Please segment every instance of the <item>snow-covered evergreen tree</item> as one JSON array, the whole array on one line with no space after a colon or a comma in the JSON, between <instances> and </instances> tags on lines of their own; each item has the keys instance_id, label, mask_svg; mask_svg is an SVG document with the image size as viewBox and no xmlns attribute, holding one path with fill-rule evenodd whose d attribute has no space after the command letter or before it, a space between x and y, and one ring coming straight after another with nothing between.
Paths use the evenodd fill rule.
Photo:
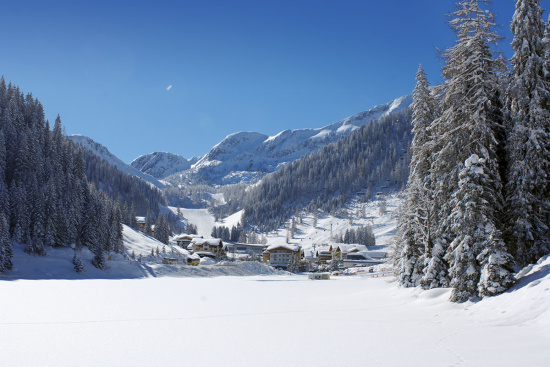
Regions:
<instances>
[{"instance_id":1,"label":"snow-covered evergreen tree","mask_svg":"<svg viewBox=\"0 0 550 367\"><path fill-rule=\"evenodd\" d=\"M3 213L0 213L0 272L11 269L13 265L12 260L13 254L9 237L9 226L7 221Z\"/></svg>"},{"instance_id":2,"label":"snow-covered evergreen tree","mask_svg":"<svg viewBox=\"0 0 550 367\"><path fill-rule=\"evenodd\" d=\"M77 256L75 252L73 259L72 260L74 267L74 269L75 271L80 274L84 272L85 268L84 264L80 258L78 257Z\"/></svg>"},{"instance_id":3,"label":"snow-covered evergreen tree","mask_svg":"<svg viewBox=\"0 0 550 367\"><path fill-rule=\"evenodd\" d=\"M167 215L159 215L160 219L160 227L158 227L159 233L159 237L157 237L158 240L168 245L169 244L169 240L171 233L168 219ZM157 234L155 230L155 235Z\"/></svg>"},{"instance_id":4,"label":"snow-covered evergreen tree","mask_svg":"<svg viewBox=\"0 0 550 367\"><path fill-rule=\"evenodd\" d=\"M413 95L412 116L412 129L414 136L411 148L412 152L409 179L407 183L404 203L401 210L398 227L396 257L396 263L399 282L404 286L417 286L422 278L422 272L430 255L432 244L430 227L434 224L430 221L430 216L433 210L429 181L430 165L430 154L433 146L431 134L429 128L436 116L436 101L430 91L426 75L420 65L416 76L417 82Z\"/></svg>"},{"instance_id":5,"label":"snow-covered evergreen tree","mask_svg":"<svg viewBox=\"0 0 550 367\"><path fill-rule=\"evenodd\" d=\"M511 83L508 92L511 124L507 149L510 163L506 189L508 209L508 224L507 237L518 264L522 266L536 261L542 256L550 253L550 235L549 231L550 205L550 79L549 61L546 56L548 49L543 41L546 27L542 17L543 11L538 0L518 0L511 27L514 38L512 42L513 51Z\"/></svg>"},{"instance_id":6,"label":"snow-covered evergreen tree","mask_svg":"<svg viewBox=\"0 0 550 367\"><path fill-rule=\"evenodd\" d=\"M92 260L92 265L97 268L101 270L103 270L105 266L105 259L103 251L101 248L99 248L93 253L95 254Z\"/></svg>"},{"instance_id":7,"label":"snow-covered evergreen tree","mask_svg":"<svg viewBox=\"0 0 550 367\"><path fill-rule=\"evenodd\" d=\"M454 289L452 297L453 301L463 301L478 294L478 287L485 289L483 285L479 284L481 268L478 257L485 249L494 252L501 248L502 240L499 236L503 206L501 174L502 170L503 118L500 108L498 89L499 85L498 75L502 68L501 62L493 57L490 45L500 38L493 30L494 16L486 7L488 2L481 0L465 0L459 2L450 24L456 30L458 38L456 44L445 52L446 62L443 71L446 80L442 88L441 115L434 122L431 129L438 136L433 155L433 174L437 180L432 180L434 190L435 206L438 210L433 240L443 248L448 244L444 258L439 257L428 263L424 273L430 274L423 284L439 283L434 274L442 274L443 259L448 262L451 285ZM499 263L499 267L486 267L487 271L502 271L501 282L502 287L491 287L502 290L509 286L510 256L501 256L509 263ZM494 279L498 278L494 273L486 278ZM483 290L479 295L487 295ZM441 255L439 247L436 252Z\"/></svg>"},{"instance_id":8,"label":"snow-covered evergreen tree","mask_svg":"<svg viewBox=\"0 0 550 367\"><path fill-rule=\"evenodd\" d=\"M109 247L104 235L109 234L112 242L122 239L119 216L111 210L115 204L105 195L100 195L87 181L97 180L96 187L104 187L110 192L119 193L123 187L134 195L144 197L143 192L149 193L156 201L158 192L150 191L144 182L142 191L132 178L123 176L107 166L98 167L97 162L91 159L85 165L83 152L63 135L60 117L56 119L53 132L46 120L41 103L29 94L25 96L13 85L6 86L3 77L0 81L0 220L5 219L7 224L3 229L1 250L5 268L11 268L12 251L11 243L23 245L26 252L35 255L45 255L47 246L68 246L75 242L77 247L86 246L93 251ZM110 213L106 220L100 213Z\"/></svg>"},{"instance_id":9,"label":"snow-covered evergreen tree","mask_svg":"<svg viewBox=\"0 0 550 367\"><path fill-rule=\"evenodd\" d=\"M451 300L462 302L475 295L484 296L498 294L509 288L514 282L511 269L512 257L507 252L491 204L499 201L498 192L491 188L493 184L489 175L485 173L486 167L485 160L474 154L465 161L464 167L460 173L458 190L454 193L451 204L453 208L450 217L451 229L455 236L445 259L451 264L449 272L453 289Z\"/></svg>"}]
</instances>

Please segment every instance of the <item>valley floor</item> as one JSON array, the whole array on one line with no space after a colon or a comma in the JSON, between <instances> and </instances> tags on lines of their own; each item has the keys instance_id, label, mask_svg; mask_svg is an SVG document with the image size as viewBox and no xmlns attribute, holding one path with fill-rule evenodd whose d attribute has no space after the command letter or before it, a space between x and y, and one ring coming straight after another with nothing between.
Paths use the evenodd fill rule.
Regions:
<instances>
[{"instance_id":1,"label":"valley floor","mask_svg":"<svg viewBox=\"0 0 550 367\"><path fill-rule=\"evenodd\" d=\"M449 290L420 291L398 288L391 278L358 276L334 277L329 280L309 280L303 275L201 278L157 278L114 280L17 280L0 282L0 365L6 366L275 366L544 366L550 358L550 258L524 272L516 287L504 295L475 303L453 304L448 302Z\"/></svg>"}]
</instances>

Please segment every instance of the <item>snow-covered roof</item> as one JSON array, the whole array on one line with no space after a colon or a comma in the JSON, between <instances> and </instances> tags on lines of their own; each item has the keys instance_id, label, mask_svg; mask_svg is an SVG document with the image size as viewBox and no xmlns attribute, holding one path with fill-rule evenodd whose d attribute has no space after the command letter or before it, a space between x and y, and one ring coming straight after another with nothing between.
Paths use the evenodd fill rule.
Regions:
<instances>
[{"instance_id":1,"label":"snow-covered roof","mask_svg":"<svg viewBox=\"0 0 550 367\"><path fill-rule=\"evenodd\" d=\"M136 215L136 219L137 223L146 223L146 219L145 217L137 216Z\"/></svg>"},{"instance_id":2,"label":"snow-covered roof","mask_svg":"<svg viewBox=\"0 0 550 367\"><path fill-rule=\"evenodd\" d=\"M339 244L334 247L341 249L339 250L346 253L353 252L359 252L368 251L367 247L365 245L349 244Z\"/></svg>"},{"instance_id":3,"label":"snow-covered roof","mask_svg":"<svg viewBox=\"0 0 550 367\"><path fill-rule=\"evenodd\" d=\"M267 245L261 244L253 244L235 243L226 243L227 245L232 246L239 246L251 248L262 248L267 247Z\"/></svg>"},{"instance_id":4,"label":"snow-covered roof","mask_svg":"<svg viewBox=\"0 0 550 367\"><path fill-rule=\"evenodd\" d=\"M294 252L300 251L301 247L299 245L289 244L274 244L267 247L266 251L270 251L274 250L278 248L281 248L290 250Z\"/></svg>"},{"instance_id":5,"label":"snow-covered roof","mask_svg":"<svg viewBox=\"0 0 550 367\"><path fill-rule=\"evenodd\" d=\"M196 236L185 234L181 234L174 237L174 241L185 240L191 240L195 238Z\"/></svg>"},{"instance_id":6,"label":"snow-covered roof","mask_svg":"<svg viewBox=\"0 0 550 367\"><path fill-rule=\"evenodd\" d=\"M207 244L211 246L218 246L223 245L223 243L221 239L210 239L196 238L192 240L193 245L194 244L203 245L203 244Z\"/></svg>"}]
</instances>

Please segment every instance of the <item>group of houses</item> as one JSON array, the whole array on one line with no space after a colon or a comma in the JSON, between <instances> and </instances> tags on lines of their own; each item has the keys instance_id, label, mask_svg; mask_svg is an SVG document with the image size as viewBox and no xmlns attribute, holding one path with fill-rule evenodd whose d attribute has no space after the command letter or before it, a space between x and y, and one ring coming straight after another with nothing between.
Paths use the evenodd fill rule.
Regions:
<instances>
[{"instance_id":1,"label":"group of houses","mask_svg":"<svg viewBox=\"0 0 550 367\"><path fill-rule=\"evenodd\" d=\"M188 251L196 258L211 258L218 261L226 259L239 260L254 260L261 261L274 267L285 269L292 267L294 268L309 269L345 260L349 255L367 252L366 246L362 245L333 244L314 246L307 249L295 244L275 244L271 245L235 243L225 243L220 239L199 237L195 235L183 234L174 237L172 242L179 247ZM144 231L145 227L144 218L138 218L139 230ZM386 254L380 253L376 261L380 260ZM167 259L166 263L174 264L174 259ZM373 257L379 254L370 253L368 254Z\"/></svg>"},{"instance_id":2,"label":"group of houses","mask_svg":"<svg viewBox=\"0 0 550 367\"><path fill-rule=\"evenodd\" d=\"M311 269L317 266L327 265L336 261L342 263L349 255L367 252L366 246L362 245L357 245L335 244L316 246L304 250L301 246L294 244L276 244L270 245L234 243L225 243L220 239L207 239L184 234L174 238L175 243L180 247L188 250L188 251L201 257L210 257L217 260L227 259L242 260L258 260L274 267L286 269L292 266L304 269ZM385 257L385 253L376 254L371 252L370 254L375 256L377 261Z\"/></svg>"}]
</instances>

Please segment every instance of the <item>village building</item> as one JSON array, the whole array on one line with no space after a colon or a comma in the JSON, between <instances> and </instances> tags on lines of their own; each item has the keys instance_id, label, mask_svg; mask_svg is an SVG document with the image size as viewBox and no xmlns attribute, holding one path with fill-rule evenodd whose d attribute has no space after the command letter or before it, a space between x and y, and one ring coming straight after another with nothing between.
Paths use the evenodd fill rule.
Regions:
<instances>
[{"instance_id":1,"label":"village building","mask_svg":"<svg viewBox=\"0 0 550 367\"><path fill-rule=\"evenodd\" d=\"M136 220L138 227L137 229L142 232L145 232L146 222L146 218L144 217L138 217L140 216L136 217Z\"/></svg>"},{"instance_id":2,"label":"village building","mask_svg":"<svg viewBox=\"0 0 550 367\"><path fill-rule=\"evenodd\" d=\"M180 247L184 249L187 249L195 237L191 235L185 234L181 234L174 237L173 241Z\"/></svg>"},{"instance_id":3,"label":"village building","mask_svg":"<svg viewBox=\"0 0 550 367\"><path fill-rule=\"evenodd\" d=\"M295 264L299 264L300 260L301 252L301 247L297 245L289 244L285 244L281 245L272 245L267 248L263 253L263 262L275 267L287 268L290 263L294 262Z\"/></svg>"},{"instance_id":4,"label":"village building","mask_svg":"<svg viewBox=\"0 0 550 367\"><path fill-rule=\"evenodd\" d=\"M260 258L265 250L267 249L267 245L259 244L230 243L226 243L226 249L228 256L237 259L245 259Z\"/></svg>"},{"instance_id":5,"label":"village building","mask_svg":"<svg viewBox=\"0 0 550 367\"><path fill-rule=\"evenodd\" d=\"M162 263L164 264L177 265L178 263L178 259L176 258L169 258L165 257L164 259L163 257Z\"/></svg>"},{"instance_id":6,"label":"village building","mask_svg":"<svg viewBox=\"0 0 550 367\"><path fill-rule=\"evenodd\" d=\"M348 254L355 253L361 253L369 251L365 245L349 244L330 244L328 245L321 245L315 248L314 253L308 256L310 258L303 257L310 262L317 261L319 265L327 264L333 261L341 261L345 260Z\"/></svg>"},{"instance_id":7,"label":"village building","mask_svg":"<svg viewBox=\"0 0 550 367\"><path fill-rule=\"evenodd\" d=\"M306 249L302 249L301 254L301 262L304 266L305 270L310 270L315 269L318 264L318 258L316 254L317 252L315 248L308 248Z\"/></svg>"},{"instance_id":8,"label":"village building","mask_svg":"<svg viewBox=\"0 0 550 367\"><path fill-rule=\"evenodd\" d=\"M369 250L367 248L365 245L349 244L338 244L333 246L334 250L333 251L333 259L340 261L346 259L347 255L353 253L365 252Z\"/></svg>"},{"instance_id":9,"label":"village building","mask_svg":"<svg viewBox=\"0 0 550 367\"><path fill-rule=\"evenodd\" d=\"M333 257L334 250L332 245L321 245L315 249L314 257L316 258L318 263L321 264L326 264L331 261L332 261Z\"/></svg>"},{"instance_id":10,"label":"village building","mask_svg":"<svg viewBox=\"0 0 550 367\"><path fill-rule=\"evenodd\" d=\"M226 249L222 240L220 239L210 239L196 238L192 240L191 245L194 253L198 254L202 257L205 256L212 257L218 260L220 260L226 257ZM207 253L214 254L211 256Z\"/></svg>"}]
</instances>

